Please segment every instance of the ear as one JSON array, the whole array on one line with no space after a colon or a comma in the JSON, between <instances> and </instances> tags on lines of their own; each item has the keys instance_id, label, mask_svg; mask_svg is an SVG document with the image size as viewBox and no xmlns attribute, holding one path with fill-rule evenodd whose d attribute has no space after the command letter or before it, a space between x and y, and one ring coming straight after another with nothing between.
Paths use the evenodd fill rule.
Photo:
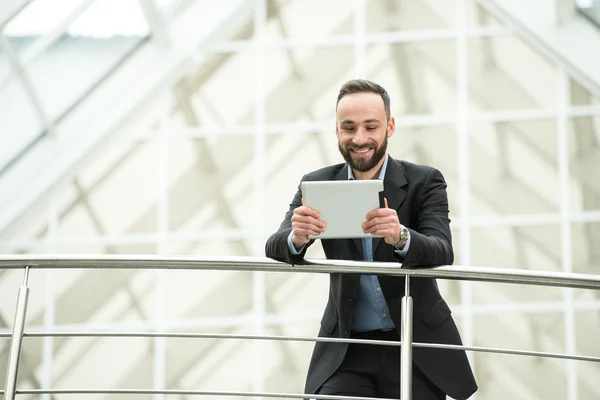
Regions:
<instances>
[{"instance_id":1,"label":"ear","mask_svg":"<svg viewBox=\"0 0 600 400\"><path fill-rule=\"evenodd\" d=\"M388 138L392 137L395 132L395 121L394 117L390 117L387 128L388 128Z\"/></svg>"},{"instance_id":2,"label":"ear","mask_svg":"<svg viewBox=\"0 0 600 400\"><path fill-rule=\"evenodd\" d=\"M337 122L336 122L335 126L335 130L336 136L338 139L339 140L340 133L339 132L339 128Z\"/></svg>"}]
</instances>

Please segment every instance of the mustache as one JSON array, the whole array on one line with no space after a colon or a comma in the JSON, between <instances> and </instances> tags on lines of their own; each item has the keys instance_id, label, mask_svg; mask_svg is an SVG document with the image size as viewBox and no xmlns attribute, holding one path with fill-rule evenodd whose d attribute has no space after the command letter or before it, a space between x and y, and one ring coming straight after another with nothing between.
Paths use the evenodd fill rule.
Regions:
<instances>
[{"instance_id":1,"label":"mustache","mask_svg":"<svg viewBox=\"0 0 600 400\"><path fill-rule=\"evenodd\" d=\"M358 150L371 149L375 149L377 146L374 144L367 144L358 146L350 144L348 144L344 147L348 150Z\"/></svg>"}]
</instances>

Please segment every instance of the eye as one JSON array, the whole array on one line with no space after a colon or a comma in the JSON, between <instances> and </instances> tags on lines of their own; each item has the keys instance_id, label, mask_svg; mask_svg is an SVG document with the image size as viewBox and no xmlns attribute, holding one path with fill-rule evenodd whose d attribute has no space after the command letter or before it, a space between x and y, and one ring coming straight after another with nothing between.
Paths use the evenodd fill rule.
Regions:
<instances>
[{"instance_id":1,"label":"eye","mask_svg":"<svg viewBox=\"0 0 600 400\"><path fill-rule=\"evenodd\" d=\"M378 128L373 126L369 126L365 128L369 131L374 131Z\"/></svg>"}]
</instances>

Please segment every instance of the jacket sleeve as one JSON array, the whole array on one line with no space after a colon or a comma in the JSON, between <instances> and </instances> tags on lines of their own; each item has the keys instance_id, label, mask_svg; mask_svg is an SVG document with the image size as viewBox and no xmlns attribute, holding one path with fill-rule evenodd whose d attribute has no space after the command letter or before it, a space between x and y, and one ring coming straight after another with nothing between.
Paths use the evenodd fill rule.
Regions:
<instances>
[{"instance_id":1,"label":"jacket sleeve","mask_svg":"<svg viewBox=\"0 0 600 400\"><path fill-rule=\"evenodd\" d=\"M454 260L448 205L447 186L442 174L438 169L433 169L426 178L420 192L416 206L417 220L417 227L410 228L411 242L408 252L403 256L396 254L396 258L406 267L424 267L446 265L451 265Z\"/></svg>"},{"instance_id":2,"label":"jacket sleeve","mask_svg":"<svg viewBox=\"0 0 600 400\"><path fill-rule=\"evenodd\" d=\"M290 252L288 245L288 238L292 230L291 224L291 220L294 210L302 204L302 197L300 187L299 185L296 193L283 220L278 230L267 239L265 247L265 256L276 260L292 264L299 264L303 262L305 254L308 248L315 240L312 240L306 244L300 253L296 255ZM301 182L307 179L306 175L302 178Z\"/></svg>"}]
</instances>

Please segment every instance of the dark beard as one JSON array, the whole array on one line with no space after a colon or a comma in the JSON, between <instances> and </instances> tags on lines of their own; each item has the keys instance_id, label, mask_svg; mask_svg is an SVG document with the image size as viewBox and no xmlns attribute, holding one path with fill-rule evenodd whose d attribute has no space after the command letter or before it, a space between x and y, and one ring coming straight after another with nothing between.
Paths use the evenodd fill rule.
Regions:
<instances>
[{"instance_id":1,"label":"dark beard","mask_svg":"<svg viewBox=\"0 0 600 400\"><path fill-rule=\"evenodd\" d=\"M345 148L338 141L338 148L344 159L352 169L361 172L367 172L374 168L383 158L386 154L388 137L387 138L387 131L383 143L377 148L373 142L362 146L353 146L352 144L348 144ZM366 148L374 148L374 153L370 159L365 159L353 160L350 154L350 149L360 150Z\"/></svg>"}]
</instances>

